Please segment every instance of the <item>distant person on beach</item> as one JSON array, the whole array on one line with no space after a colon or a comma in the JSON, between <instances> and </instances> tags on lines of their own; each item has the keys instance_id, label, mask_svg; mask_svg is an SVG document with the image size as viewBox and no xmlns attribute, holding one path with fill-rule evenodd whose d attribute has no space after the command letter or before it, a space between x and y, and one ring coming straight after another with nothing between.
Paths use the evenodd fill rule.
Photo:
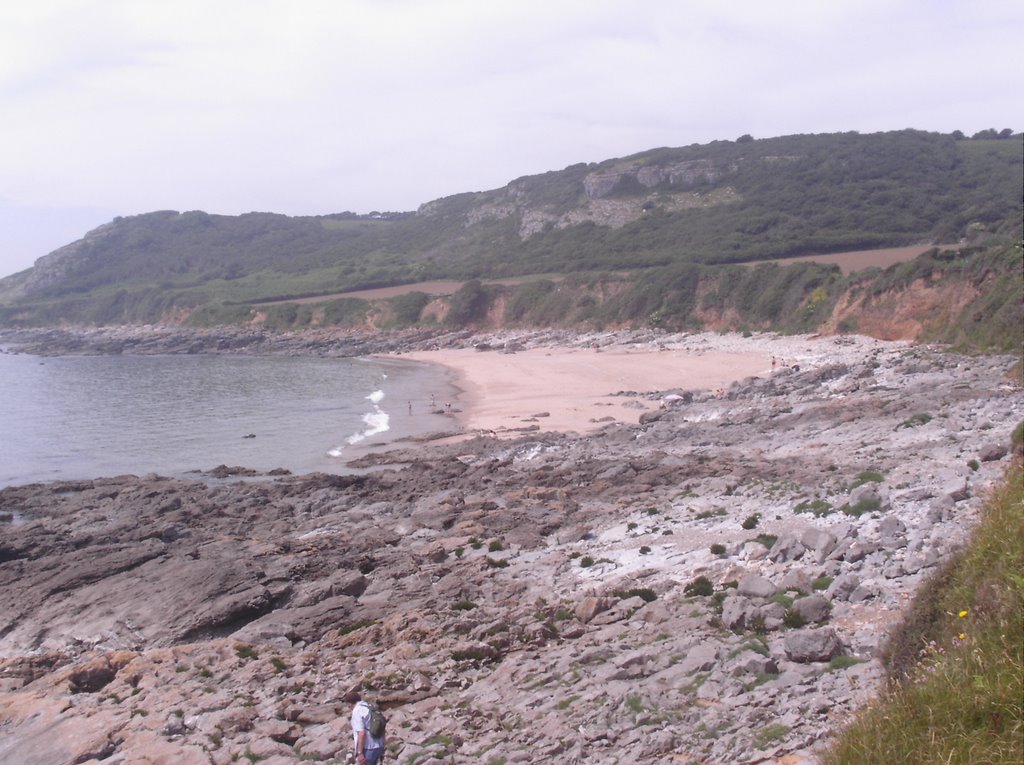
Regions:
<instances>
[{"instance_id":1,"label":"distant person on beach","mask_svg":"<svg viewBox=\"0 0 1024 765\"><path fill-rule=\"evenodd\" d=\"M408 411L409 415L412 415L412 406L411 401L408 401Z\"/></svg>"},{"instance_id":2,"label":"distant person on beach","mask_svg":"<svg viewBox=\"0 0 1024 765\"><path fill-rule=\"evenodd\" d=\"M380 715L361 696L357 691L351 691L344 695L342 700L353 705L351 717L351 726L353 734L355 758L357 765L378 765L383 762L385 748L385 737L383 729L379 730L380 735L376 738L371 732L374 726L373 718Z\"/></svg>"}]
</instances>

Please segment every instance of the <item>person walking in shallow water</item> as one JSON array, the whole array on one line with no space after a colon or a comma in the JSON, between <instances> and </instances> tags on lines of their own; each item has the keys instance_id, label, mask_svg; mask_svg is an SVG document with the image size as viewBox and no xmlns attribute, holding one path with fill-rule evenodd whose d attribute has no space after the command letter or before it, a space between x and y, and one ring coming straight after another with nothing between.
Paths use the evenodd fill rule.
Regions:
<instances>
[{"instance_id":1,"label":"person walking in shallow water","mask_svg":"<svg viewBox=\"0 0 1024 765\"><path fill-rule=\"evenodd\" d=\"M370 706L357 691L351 691L343 697L343 701L353 704L351 719L351 726L353 734L355 760L358 765L380 765L383 761L385 737L376 738L370 734L370 721L371 713Z\"/></svg>"}]
</instances>

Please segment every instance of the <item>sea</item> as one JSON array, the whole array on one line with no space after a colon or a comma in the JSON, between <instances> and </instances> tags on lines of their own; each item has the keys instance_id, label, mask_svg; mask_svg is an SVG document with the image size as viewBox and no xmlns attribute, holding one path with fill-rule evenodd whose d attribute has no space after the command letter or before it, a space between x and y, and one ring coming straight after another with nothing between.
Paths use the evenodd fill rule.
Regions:
<instances>
[{"instance_id":1,"label":"sea","mask_svg":"<svg viewBox=\"0 0 1024 765\"><path fill-rule=\"evenodd\" d=\"M127 474L184 477L222 465L247 467L262 472L281 467L298 474L317 471L339 473L353 472L345 462L405 439L454 429L444 407L459 395L449 371L439 366L392 358L338 358L196 355L39 357L0 350L0 487L55 480L75 480Z\"/></svg>"}]
</instances>

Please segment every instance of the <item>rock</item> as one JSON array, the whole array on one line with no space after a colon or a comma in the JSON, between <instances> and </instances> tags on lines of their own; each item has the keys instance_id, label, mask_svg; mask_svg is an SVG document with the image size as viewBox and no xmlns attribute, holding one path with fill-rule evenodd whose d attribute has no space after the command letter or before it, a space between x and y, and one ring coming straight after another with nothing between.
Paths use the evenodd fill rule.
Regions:
<instances>
[{"instance_id":1,"label":"rock","mask_svg":"<svg viewBox=\"0 0 1024 765\"><path fill-rule=\"evenodd\" d=\"M707 672L713 670L718 661L720 650L715 644L703 644L694 647L688 651L686 657L680 665L680 669L684 674L688 675L698 672Z\"/></svg>"},{"instance_id":2,"label":"rock","mask_svg":"<svg viewBox=\"0 0 1024 765\"><path fill-rule=\"evenodd\" d=\"M723 626L730 630L739 631L750 625L756 610L747 598L739 595L730 595L723 602L721 620Z\"/></svg>"},{"instance_id":3,"label":"rock","mask_svg":"<svg viewBox=\"0 0 1024 765\"><path fill-rule=\"evenodd\" d=\"M833 600L847 600L853 592L860 584L859 578L853 574L847 573L836 577L829 586L826 592L829 598Z\"/></svg>"},{"instance_id":4,"label":"rock","mask_svg":"<svg viewBox=\"0 0 1024 765\"><path fill-rule=\"evenodd\" d=\"M815 553L818 558L822 560L835 548L837 541L836 536L829 532L822 529L808 528L801 536L800 540L802 545L809 550Z\"/></svg>"},{"instance_id":5,"label":"rock","mask_svg":"<svg viewBox=\"0 0 1024 765\"><path fill-rule=\"evenodd\" d=\"M906 531L906 525L895 516L889 515L884 518L879 525L878 531L881 542L884 548L890 550L895 550L900 548L906 546L906 539L904 535Z\"/></svg>"},{"instance_id":6,"label":"rock","mask_svg":"<svg viewBox=\"0 0 1024 765\"><path fill-rule=\"evenodd\" d=\"M784 643L785 654L789 660L800 663L821 662L828 661L843 652L843 646L834 629L830 628L822 628L811 630L798 630L786 636Z\"/></svg>"},{"instance_id":7,"label":"rock","mask_svg":"<svg viewBox=\"0 0 1024 765\"><path fill-rule=\"evenodd\" d=\"M811 578L805 570L801 569L790 569L781 580L779 590L783 592L793 591L807 594L812 591L812 585Z\"/></svg>"},{"instance_id":8,"label":"rock","mask_svg":"<svg viewBox=\"0 0 1024 765\"><path fill-rule=\"evenodd\" d=\"M884 499L880 490L876 483L867 483L852 490L848 496L848 503L850 507L861 508L870 512L877 510L884 509Z\"/></svg>"},{"instance_id":9,"label":"rock","mask_svg":"<svg viewBox=\"0 0 1024 765\"><path fill-rule=\"evenodd\" d=\"M580 601L577 605L575 611L576 617L582 622L586 624L593 620L597 615L611 607L615 602L613 598L589 596Z\"/></svg>"},{"instance_id":10,"label":"rock","mask_svg":"<svg viewBox=\"0 0 1024 765\"><path fill-rule=\"evenodd\" d=\"M978 458L981 462L990 462L1000 460L1008 454L1009 450L1007 446L1001 443L990 443L983 446L979 449Z\"/></svg>"},{"instance_id":11,"label":"rock","mask_svg":"<svg viewBox=\"0 0 1024 765\"><path fill-rule=\"evenodd\" d=\"M366 589L367 583L366 577L362 573L357 570L341 570L333 573L330 578L330 596L346 595L354 597L360 597Z\"/></svg>"},{"instance_id":12,"label":"rock","mask_svg":"<svg viewBox=\"0 0 1024 765\"><path fill-rule=\"evenodd\" d=\"M815 594L795 600L792 606L793 611L799 615L805 623L820 623L828 620L831 609L830 602L823 596Z\"/></svg>"},{"instance_id":13,"label":"rock","mask_svg":"<svg viewBox=\"0 0 1024 765\"><path fill-rule=\"evenodd\" d=\"M765 599L769 598L776 593L778 589L774 583L765 577L757 575L747 575L740 580L737 592L739 595L744 596Z\"/></svg>"},{"instance_id":14,"label":"rock","mask_svg":"<svg viewBox=\"0 0 1024 765\"><path fill-rule=\"evenodd\" d=\"M351 749L351 732L344 733L328 724L320 724L308 727L296 741L294 747L304 757L322 760L330 759L345 751Z\"/></svg>"},{"instance_id":15,"label":"rock","mask_svg":"<svg viewBox=\"0 0 1024 765\"><path fill-rule=\"evenodd\" d=\"M786 534L779 537L772 546L769 552L769 558L774 562L778 563L791 561L799 559L804 553L805 548L797 537L791 534Z\"/></svg>"}]
</instances>

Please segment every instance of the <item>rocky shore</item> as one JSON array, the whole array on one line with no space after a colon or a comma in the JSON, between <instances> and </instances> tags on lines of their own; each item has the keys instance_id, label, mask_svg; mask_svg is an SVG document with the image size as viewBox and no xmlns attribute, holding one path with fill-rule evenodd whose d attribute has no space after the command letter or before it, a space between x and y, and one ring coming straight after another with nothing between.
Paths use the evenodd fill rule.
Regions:
<instances>
[{"instance_id":1,"label":"rocky shore","mask_svg":"<svg viewBox=\"0 0 1024 765\"><path fill-rule=\"evenodd\" d=\"M390 761L401 764L562 762L612 765L627 757L657 763L815 763L815 750L876 690L881 676L877 652L921 582L965 541L988 487L1000 479L1010 458L1010 431L1024 416L1024 392L1006 377L1013 358L960 356L928 348L824 338L814 359L735 384L722 395L681 390L645 394L665 405L642 415L640 425L613 423L584 438L544 432L407 448L366 458L360 475L266 476L239 482L130 476L7 488L0 495L0 761L23 765L346 762L351 740L342 694L355 686L382 703L389 718ZM127 352L217 352L362 353L419 348L595 341L553 333L475 338L465 333L418 333L377 340L280 336L256 341L242 331L212 332L202 342L171 329L162 340L128 330L41 335L32 350Z\"/></svg>"},{"instance_id":2,"label":"rocky shore","mask_svg":"<svg viewBox=\"0 0 1024 765\"><path fill-rule=\"evenodd\" d=\"M296 332L275 332L263 329L226 326L204 329L169 326L132 326L49 328L0 331L0 346L12 346L20 352L43 356L76 355L151 354L230 354L350 357L443 347L462 347L473 341L473 333L467 330L417 329L377 333L327 329ZM568 338L570 332L557 333Z\"/></svg>"}]
</instances>

